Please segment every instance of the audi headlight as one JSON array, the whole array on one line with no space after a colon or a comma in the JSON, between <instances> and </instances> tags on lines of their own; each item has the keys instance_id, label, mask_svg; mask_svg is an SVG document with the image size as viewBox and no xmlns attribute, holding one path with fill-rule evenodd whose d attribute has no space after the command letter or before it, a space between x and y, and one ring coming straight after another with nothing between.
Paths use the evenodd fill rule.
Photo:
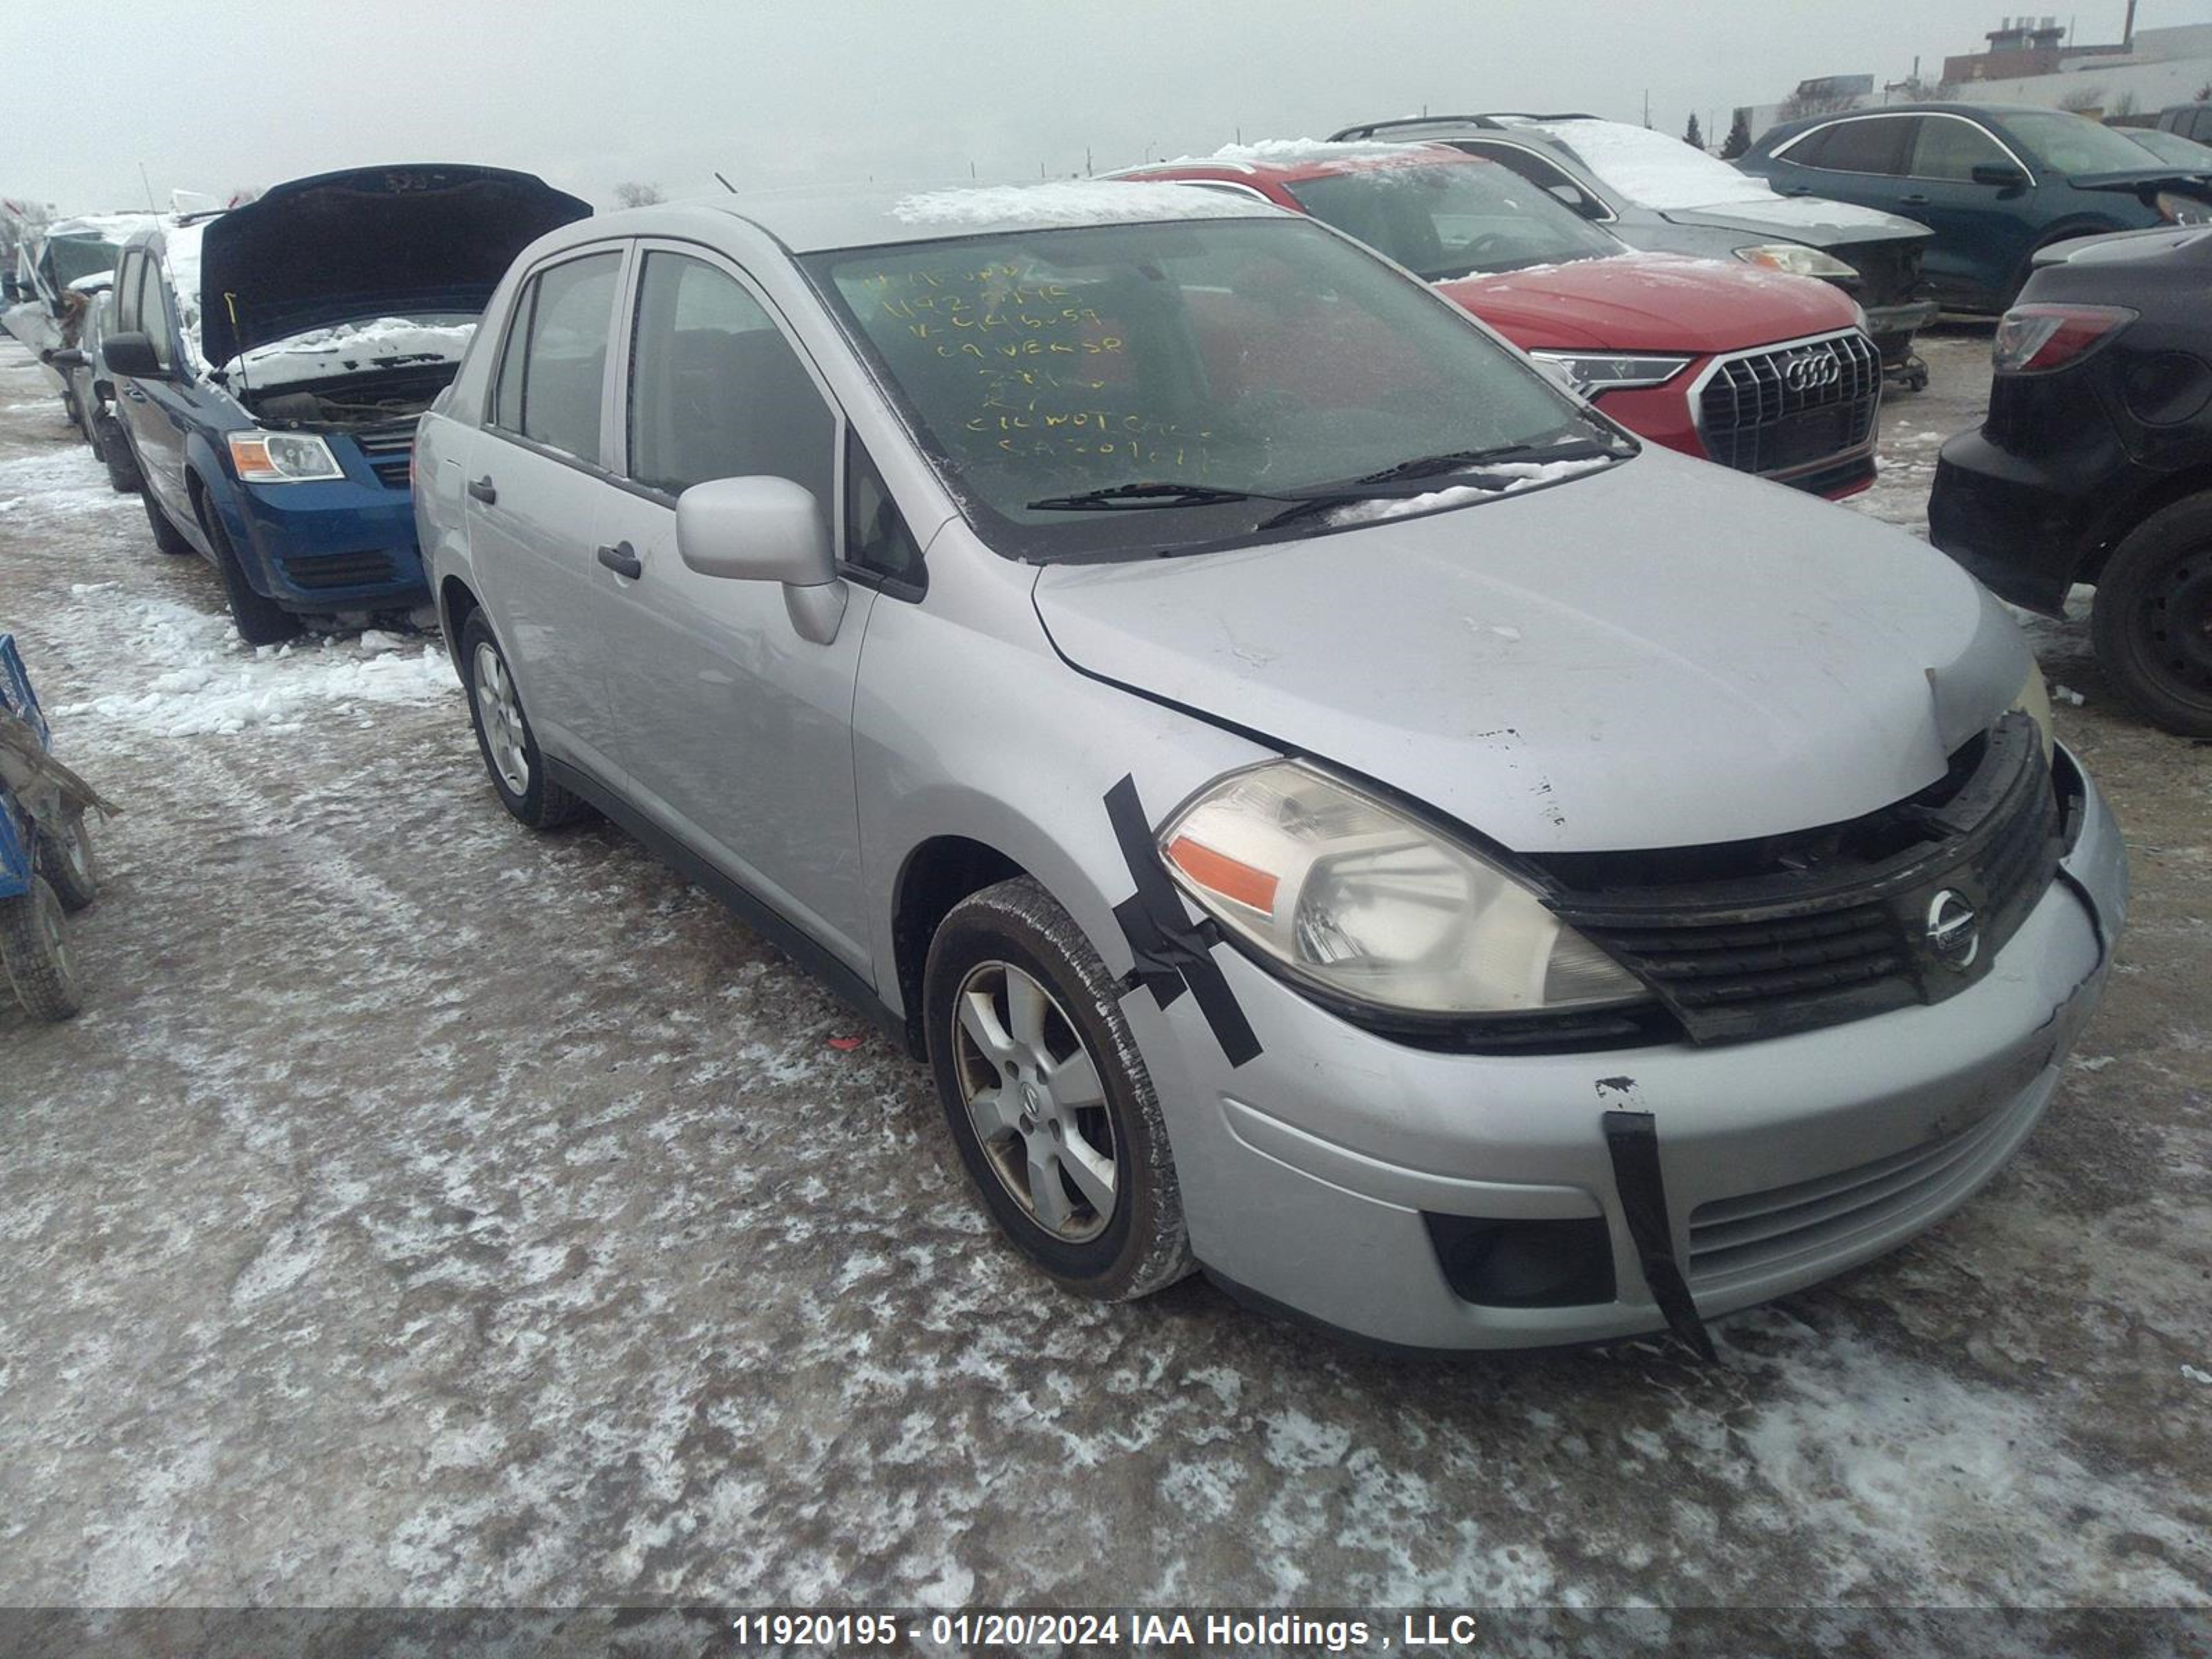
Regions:
<instances>
[{"instance_id":1,"label":"audi headlight","mask_svg":"<svg viewBox=\"0 0 2212 1659\"><path fill-rule=\"evenodd\" d=\"M1735 249L1735 257L1760 267L1794 275L1830 279L1855 277L1858 273L1849 264L1821 250L1802 244L1783 243L1745 246Z\"/></svg>"},{"instance_id":2,"label":"audi headlight","mask_svg":"<svg viewBox=\"0 0 2212 1659\"><path fill-rule=\"evenodd\" d=\"M229 434L228 445L234 470L241 481L253 484L340 479L346 476L324 438L311 434L255 430Z\"/></svg>"},{"instance_id":3,"label":"audi headlight","mask_svg":"<svg viewBox=\"0 0 2212 1659\"><path fill-rule=\"evenodd\" d=\"M1562 367L1584 392L1592 398L1606 391L1656 386L1665 383L1692 361L1689 356L1637 354L1577 353L1553 350L1534 350L1531 357Z\"/></svg>"},{"instance_id":4,"label":"audi headlight","mask_svg":"<svg viewBox=\"0 0 2212 1659\"><path fill-rule=\"evenodd\" d=\"M1289 973L1325 991L1380 1009L1435 1015L1504 1013L1586 1008L1648 1000L1642 983L1549 911L1535 893L1480 854L1303 764L1278 761L1218 779L1173 818L1158 845L1178 885L1214 921Z\"/></svg>"}]
</instances>

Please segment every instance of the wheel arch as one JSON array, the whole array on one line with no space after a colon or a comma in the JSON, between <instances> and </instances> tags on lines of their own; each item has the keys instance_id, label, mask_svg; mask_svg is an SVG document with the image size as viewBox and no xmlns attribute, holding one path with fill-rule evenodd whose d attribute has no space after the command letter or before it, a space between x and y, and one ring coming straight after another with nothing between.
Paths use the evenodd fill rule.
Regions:
<instances>
[{"instance_id":1,"label":"wheel arch","mask_svg":"<svg viewBox=\"0 0 2212 1659\"><path fill-rule=\"evenodd\" d=\"M894 885L890 921L890 941L908 1051L916 1058L927 1058L927 1047L923 1019L923 978L931 944L944 920L962 900L997 883L1032 873L1012 856L986 842L961 834L939 834L927 838L907 853Z\"/></svg>"},{"instance_id":2,"label":"wheel arch","mask_svg":"<svg viewBox=\"0 0 2212 1659\"><path fill-rule=\"evenodd\" d=\"M483 608L482 601L465 579L449 573L440 582L437 596L437 607L446 645L458 674L461 670L461 635L471 614Z\"/></svg>"},{"instance_id":3,"label":"wheel arch","mask_svg":"<svg viewBox=\"0 0 2212 1659\"><path fill-rule=\"evenodd\" d=\"M2099 580L2116 549L2135 530L2157 513L2198 495L2212 494L2212 461L2166 477L2118 505L2099 526L2098 532L2077 565L2072 581L2094 585Z\"/></svg>"}]
</instances>

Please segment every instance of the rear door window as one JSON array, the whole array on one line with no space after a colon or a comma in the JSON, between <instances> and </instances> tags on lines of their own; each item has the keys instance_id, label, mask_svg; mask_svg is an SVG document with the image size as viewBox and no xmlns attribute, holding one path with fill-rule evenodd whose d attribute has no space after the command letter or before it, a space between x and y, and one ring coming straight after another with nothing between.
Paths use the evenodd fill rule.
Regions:
<instances>
[{"instance_id":1,"label":"rear door window","mask_svg":"<svg viewBox=\"0 0 2212 1659\"><path fill-rule=\"evenodd\" d=\"M811 491L828 520L832 505L836 421L807 369L763 305L735 277L703 260L665 251L647 252L640 278L629 391L629 471L635 483L672 496L698 483L732 477L772 476L791 479Z\"/></svg>"},{"instance_id":2,"label":"rear door window","mask_svg":"<svg viewBox=\"0 0 2212 1659\"><path fill-rule=\"evenodd\" d=\"M535 442L596 466L601 461L601 415L621 255L611 250L556 264L532 278L521 302L504 352L494 399L494 423Z\"/></svg>"},{"instance_id":3,"label":"rear door window","mask_svg":"<svg viewBox=\"0 0 2212 1659\"><path fill-rule=\"evenodd\" d=\"M1914 122L1911 118L1887 117L1838 122L1789 149L1785 160L1822 170L1884 175L1899 174L1904 169L1906 142Z\"/></svg>"},{"instance_id":4,"label":"rear door window","mask_svg":"<svg viewBox=\"0 0 2212 1659\"><path fill-rule=\"evenodd\" d=\"M1929 116L1920 118L1908 171L1914 177L1970 183L1974 166L1990 164L2011 165L2011 158L1990 134L1971 121L1941 116Z\"/></svg>"}]
</instances>

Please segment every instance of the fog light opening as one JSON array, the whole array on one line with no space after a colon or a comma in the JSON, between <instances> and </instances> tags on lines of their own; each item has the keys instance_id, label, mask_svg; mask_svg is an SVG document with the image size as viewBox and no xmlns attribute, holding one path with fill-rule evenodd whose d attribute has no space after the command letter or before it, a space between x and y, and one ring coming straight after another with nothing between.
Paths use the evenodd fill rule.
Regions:
<instances>
[{"instance_id":1,"label":"fog light opening","mask_svg":"<svg viewBox=\"0 0 2212 1659\"><path fill-rule=\"evenodd\" d=\"M1461 1299L1477 1305L1504 1308L1560 1307L1611 1303L1616 1296L1611 1237L1603 1217L1569 1219L1509 1220L1425 1212L1424 1217L1447 1283Z\"/></svg>"}]
</instances>

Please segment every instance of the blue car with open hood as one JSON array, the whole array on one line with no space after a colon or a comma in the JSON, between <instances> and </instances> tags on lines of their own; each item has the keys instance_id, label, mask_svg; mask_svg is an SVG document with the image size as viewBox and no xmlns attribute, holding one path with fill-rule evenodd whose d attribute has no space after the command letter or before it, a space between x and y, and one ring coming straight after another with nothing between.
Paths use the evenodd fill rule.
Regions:
<instances>
[{"instance_id":1,"label":"blue car with open hood","mask_svg":"<svg viewBox=\"0 0 2212 1659\"><path fill-rule=\"evenodd\" d=\"M412 522L412 452L417 417L453 378L481 311L516 252L544 233L591 214L590 205L530 174L471 165L412 164L325 173L276 185L252 204L216 215L167 217L131 238L118 264L112 316L101 349L135 459L153 537L165 554L199 553L217 567L240 635L256 645L290 637L305 615L402 611L428 600Z\"/></svg>"}]
</instances>

